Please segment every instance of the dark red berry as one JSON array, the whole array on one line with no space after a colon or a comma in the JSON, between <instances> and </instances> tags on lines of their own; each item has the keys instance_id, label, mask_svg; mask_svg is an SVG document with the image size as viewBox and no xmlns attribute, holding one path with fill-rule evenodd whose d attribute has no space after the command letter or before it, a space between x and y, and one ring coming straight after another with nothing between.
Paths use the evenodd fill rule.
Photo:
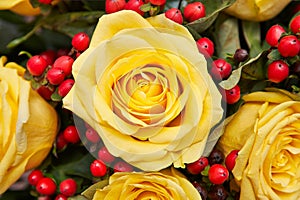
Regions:
<instances>
[{"instance_id":1,"label":"dark red berry","mask_svg":"<svg viewBox=\"0 0 300 200\"><path fill-rule=\"evenodd\" d=\"M106 13L113 13L124 9L126 2L125 0L106 0L105 3L105 9Z\"/></svg>"},{"instance_id":2,"label":"dark red berry","mask_svg":"<svg viewBox=\"0 0 300 200\"><path fill-rule=\"evenodd\" d=\"M268 65L267 74L268 72L268 78L271 82L278 83L282 81L288 77L289 73L289 66L284 61L280 60L275 60L277 61L274 61Z\"/></svg>"},{"instance_id":3,"label":"dark red berry","mask_svg":"<svg viewBox=\"0 0 300 200\"><path fill-rule=\"evenodd\" d=\"M183 18L182 14L180 10L176 8L172 8L168 10L165 13L165 17L179 24L182 24L183 22Z\"/></svg>"},{"instance_id":4,"label":"dark red berry","mask_svg":"<svg viewBox=\"0 0 300 200\"><path fill-rule=\"evenodd\" d=\"M41 97L42 96L45 100L51 100L51 96L54 92L54 88L52 88L48 86L41 85L37 90L37 91Z\"/></svg>"},{"instance_id":5,"label":"dark red berry","mask_svg":"<svg viewBox=\"0 0 300 200\"><path fill-rule=\"evenodd\" d=\"M266 38L265 39L268 44L273 47L276 47L278 44L278 42L283 32L284 33L285 33L285 29L281 26L277 24L272 26L268 29L268 30L266 34Z\"/></svg>"},{"instance_id":6,"label":"dark red berry","mask_svg":"<svg viewBox=\"0 0 300 200\"><path fill-rule=\"evenodd\" d=\"M93 176L96 177L103 177L107 172L107 167L102 161L98 160L94 160L91 164L90 166L90 170Z\"/></svg>"},{"instance_id":7,"label":"dark red berry","mask_svg":"<svg viewBox=\"0 0 300 200\"><path fill-rule=\"evenodd\" d=\"M229 173L226 167L220 164L213 164L208 171L208 177L211 183L216 184L222 184L228 179L229 175Z\"/></svg>"},{"instance_id":8,"label":"dark red berry","mask_svg":"<svg viewBox=\"0 0 300 200\"><path fill-rule=\"evenodd\" d=\"M300 42L296 36L292 35L288 35L281 38L278 45L278 50L280 54L284 57L292 57L297 56L300 50Z\"/></svg>"},{"instance_id":9,"label":"dark red berry","mask_svg":"<svg viewBox=\"0 0 300 200\"><path fill-rule=\"evenodd\" d=\"M291 30L294 34L300 33L300 15L299 15L295 17L291 20L291 21L289 25L289 26Z\"/></svg>"},{"instance_id":10,"label":"dark red berry","mask_svg":"<svg viewBox=\"0 0 300 200\"><path fill-rule=\"evenodd\" d=\"M192 183L193 185L197 190L201 196L202 200L206 200L208 196L208 193L206 188L198 182L197 181L193 181Z\"/></svg>"},{"instance_id":11,"label":"dark red berry","mask_svg":"<svg viewBox=\"0 0 300 200\"><path fill-rule=\"evenodd\" d=\"M204 170L207 165L208 167L209 162L207 158L205 157L200 157L198 160L192 163L187 164L187 166L186 166L189 173L194 174L199 174Z\"/></svg>"},{"instance_id":12,"label":"dark red berry","mask_svg":"<svg viewBox=\"0 0 300 200\"><path fill-rule=\"evenodd\" d=\"M218 59L213 61L211 71L210 71L213 78L217 80L224 79L228 78L232 71L232 67L230 63L226 62L226 60L220 58Z\"/></svg>"},{"instance_id":13,"label":"dark red berry","mask_svg":"<svg viewBox=\"0 0 300 200\"><path fill-rule=\"evenodd\" d=\"M59 133L56 139L56 144L55 142L57 150L61 150L63 149L67 146L68 142L64 137L64 134L63 133Z\"/></svg>"},{"instance_id":14,"label":"dark red berry","mask_svg":"<svg viewBox=\"0 0 300 200\"><path fill-rule=\"evenodd\" d=\"M53 0L38 0L39 2L39 3L43 4L47 4L47 5L51 4Z\"/></svg>"},{"instance_id":15,"label":"dark red berry","mask_svg":"<svg viewBox=\"0 0 300 200\"><path fill-rule=\"evenodd\" d=\"M64 137L66 141L74 144L79 142L80 140L80 138L77 130L75 126L74 125L70 125L66 127L63 132Z\"/></svg>"},{"instance_id":16,"label":"dark red berry","mask_svg":"<svg viewBox=\"0 0 300 200\"><path fill-rule=\"evenodd\" d=\"M68 197L73 196L76 192L77 188L77 184L75 180L71 178L69 178L64 180L60 183L59 187L60 193Z\"/></svg>"},{"instance_id":17,"label":"dark red berry","mask_svg":"<svg viewBox=\"0 0 300 200\"><path fill-rule=\"evenodd\" d=\"M240 97L240 87L237 85L232 88L228 90L225 90L226 98L227 105L228 104L233 104L239 101Z\"/></svg>"},{"instance_id":18,"label":"dark red berry","mask_svg":"<svg viewBox=\"0 0 300 200\"><path fill-rule=\"evenodd\" d=\"M69 76L70 75L72 71L72 67L74 60L72 57L68 56L61 56L57 58L53 64L53 68L55 68L63 70L63 71L65 75L65 76Z\"/></svg>"},{"instance_id":19,"label":"dark red berry","mask_svg":"<svg viewBox=\"0 0 300 200\"><path fill-rule=\"evenodd\" d=\"M228 198L228 193L224 187L223 185L212 185L209 190L208 196L210 200L226 200L227 196Z\"/></svg>"},{"instance_id":20,"label":"dark red berry","mask_svg":"<svg viewBox=\"0 0 300 200\"><path fill-rule=\"evenodd\" d=\"M41 56L47 61L48 65L52 65L54 63L56 56L56 52L52 50L48 50L46 51L45 51L41 53L40 52L40 56Z\"/></svg>"},{"instance_id":21,"label":"dark red berry","mask_svg":"<svg viewBox=\"0 0 300 200\"><path fill-rule=\"evenodd\" d=\"M205 37L198 39L196 43L197 43L197 45L199 52L203 54L206 57L212 57L214 53L214 44L209 38Z\"/></svg>"},{"instance_id":22,"label":"dark red berry","mask_svg":"<svg viewBox=\"0 0 300 200\"><path fill-rule=\"evenodd\" d=\"M225 161L225 165L229 171L232 171L234 167L236 162L236 157L237 159L239 150L233 150L226 156Z\"/></svg>"},{"instance_id":23,"label":"dark red berry","mask_svg":"<svg viewBox=\"0 0 300 200\"><path fill-rule=\"evenodd\" d=\"M87 140L93 143L96 143L100 141L100 137L98 133L93 129L92 128L88 128L85 132L85 137L86 135Z\"/></svg>"},{"instance_id":24,"label":"dark red berry","mask_svg":"<svg viewBox=\"0 0 300 200\"><path fill-rule=\"evenodd\" d=\"M129 172L133 171L133 167L129 164L123 161L118 161L120 162L115 163L113 168L114 170L114 172Z\"/></svg>"},{"instance_id":25,"label":"dark red berry","mask_svg":"<svg viewBox=\"0 0 300 200\"><path fill-rule=\"evenodd\" d=\"M193 3L186 4L188 5L184 8L184 14L183 12L184 17L188 22L192 22L201 18L205 17L206 15L206 10L204 4L200 2L193 2Z\"/></svg>"},{"instance_id":26,"label":"dark red berry","mask_svg":"<svg viewBox=\"0 0 300 200\"><path fill-rule=\"evenodd\" d=\"M152 5L161 6L165 5L166 1L167 0L149 0L149 1Z\"/></svg>"},{"instance_id":27,"label":"dark red berry","mask_svg":"<svg viewBox=\"0 0 300 200\"><path fill-rule=\"evenodd\" d=\"M63 81L58 87L58 93L61 97L65 97L69 92L73 86L75 82L74 81L73 79L67 79Z\"/></svg>"},{"instance_id":28,"label":"dark red berry","mask_svg":"<svg viewBox=\"0 0 300 200\"><path fill-rule=\"evenodd\" d=\"M59 49L57 52L57 57L62 57L60 56L68 55L69 51L71 50L68 49Z\"/></svg>"},{"instance_id":29,"label":"dark red berry","mask_svg":"<svg viewBox=\"0 0 300 200\"><path fill-rule=\"evenodd\" d=\"M51 178L47 177L45 177L40 180L39 181L36 186L36 190L39 194L44 195L51 195L55 193L56 191L56 185L55 181Z\"/></svg>"},{"instance_id":30,"label":"dark red berry","mask_svg":"<svg viewBox=\"0 0 300 200\"><path fill-rule=\"evenodd\" d=\"M86 33L82 32L78 32L80 33L75 34L72 39L72 45L76 50L81 51L85 51L88 47L90 42L90 38L89 37Z\"/></svg>"},{"instance_id":31,"label":"dark red berry","mask_svg":"<svg viewBox=\"0 0 300 200\"><path fill-rule=\"evenodd\" d=\"M50 69L49 69L46 75L46 77L50 84L54 85L58 85L63 82L64 78L65 78L65 74L63 70L56 68L52 68Z\"/></svg>"},{"instance_id":32,"label":"dark red berry","mask_svg":"<svg viewBox=\"0 0 300 200\"><path fill-rule=\"evenodd\" d=\"M248 51L244 49L237 49L235 52L234 56L234 60L238 63L246 61L249 57Z\"/></svg>"},{"instance_id":33,"label":"dark red berry","mask_svg":"<svg viewBox=\"0 0 300 200\"><path fill-rule=\"evenodd\" d=\"M67 200L68 198L68 197L62 194L58 194L55 198L55 200Z\"/></svg>"},{"instance_id":34,"label":"dark red berry","mask_svg":"<svg viewBox=\"0 0 300 200\"><path fill-rule=\"evenodd\" d=\"M44 177L43 172L41 170L35 169L37 170L34 170L29 174L27 180L28 178L28 183L31 185L36 186L39 181Z\"/></svg>"},{"instance_id":35,"label":"dark red berry","mask_svg":"<svg viewBox=\"0 0 300 200\"><path fill-rule=\"evenodd\" d=\"M217 164L221 164L224 160L225 156L224 156L223 152L215 148L211 151L211 152L209 156L208 155L208 159L209 165Z\"/></svg>"},{"instance_id":36,"label":"dark red berry","mask_svg":"<svg viewBox=\"0 0 300 200\"><path fill-rule=\"evenodd\" d=\"M300 76L300 60L298 61L296 61L292 66L293 72L299 76Z\"/></svg>"},{"instance_id":37,"label":"dark red berry","mask_svg":"<svg viewBox=\"0 0 300 200\"><path fill-rule=\"evenodd\" d=\"M112 163L115 159L115 157L110 153L106 147L103 147L99 149L98 154L98 159L104 162L105 163Z\"/></svg>"},{"instance_id":38,"label":"dark red berry","mask_svg":"<svg viewBox=\"0 0 300 200\"><path fill-rule=\"evenodd\" d=\"M34 55L36 56L32 56L27 62L27 68L31 75L32 74L34 76L39 76L43 74L48 65L47 61L41 56L39 55Z\"/></svg>"},{"instance_id":39,"label":"dark red berry","mask_svg":"<svg viewBox=\"0 0 300 200\"><path fill-rule=\"evenodd\" d=\"M125 5L124 9L127 10L132 10L138 13L143 16L144 14L144 13L140 8L143 4L144 6L144 4L143 0L129 0Z\"/></svg>"}]
</instances>

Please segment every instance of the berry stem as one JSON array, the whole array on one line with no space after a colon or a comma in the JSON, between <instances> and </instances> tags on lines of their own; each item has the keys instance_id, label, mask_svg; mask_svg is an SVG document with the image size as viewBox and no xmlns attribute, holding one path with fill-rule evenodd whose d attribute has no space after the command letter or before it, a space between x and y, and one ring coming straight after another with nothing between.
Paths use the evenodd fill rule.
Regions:
<instances>
[{"instance_id":1,"label":"berry stem","mask_svg":"<svg viewBox=\"0 0 300 200\"><path fill-rule=\"evenodd\" d=\"M182 0L179 0L178 5L177 9L178 8L180 10L182 2Z\"/></svg>"}]
</instances>

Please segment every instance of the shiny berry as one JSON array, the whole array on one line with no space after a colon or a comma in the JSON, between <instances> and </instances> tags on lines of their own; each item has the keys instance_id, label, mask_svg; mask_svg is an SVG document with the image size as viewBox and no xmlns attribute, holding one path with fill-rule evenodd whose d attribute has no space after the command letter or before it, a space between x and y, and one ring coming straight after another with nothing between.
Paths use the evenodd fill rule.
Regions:
<instances>
[{"instance_id":1,"label":"shiny berry","mask_svg":"<svg viewBox=\"0 0 300 200\"><path fill-rule=\"evenodd\" d=\"M126 2L125 0L106 0L105 3L105 9L106 13L113 13L124 9Z\"/></svg>"},{"instance_id":2,"label":"shiny berry","mask_svg":"<svg viewBox=\"0 0 300 200\"><path fill-rule=\"evenodd\" d=\"M107 172L107 167L102 161L98 160L94 160L91 164L90 166L90 170L93 176L96 177L103 177Z\"/></svg>"},{"instance_id":3,"label":"shiny berry","mask_svg":"<svg viewBox=\"0 0 300 200\"><path fill-rule=\"evenodd\" d=\"M88 140L93 143L96 143L100 141L100 137L98 133L93 129L92 128L88 128L85 132L85 135L87 139Z\"/></svg>"},{"instance_id":4,"label":"shiny berry","mask_svg":"<svg viewBox=\"0 0 300 200\"><path fill-rule=\"evenodd\" d=\"M52 68L47 71L46 77L50 84L54 85L58 85L63 82L63 81L65 78L65 74L63 70L56 68Z\"/></svg>"},{"instance_id":5,"label":"shiny berry","mask_svg":"<svg viewBox=\"0 0 300 200\"><path fill-rule=\"evenodd\" d=\"M228 193L224 187L223 185L212 185L209 190L208 196L210 200L226 200L227 196L228 198Z\"/></svg>"},{"instance_id":6,"label":"shiny berry","mask_svg":"<svg viewBox=\"0 0 300 200\"><path fill-rule=\"evenodd\" d=\"M77 188L77 184L75 180L71 178L69 178L64 180L60 183L59 187L60 193L68 197L73 196L76 192Z\"/></svg>"},{"instance_id":7,"label":"shiny berry","mask_svg":"<svg viewBox=\"0 0 300 200\"><path fill-rule=\"evenodd\" d=\"M268 65L267 74L268 74L268 78L271 82L278 83L282 81L288 77L289 73L289 68L288 64L281 60L278 60L274 61Z\"/></svg>"},{"instance_id":8,"label":"shiny berry","mask_svg":"<svg viewBox=\"0 0 300 200\"><path fill-rule=\"evenodd\" d=\"M140 8L143 4L144 6L144 4L143 0L129 0L125 5L124 9L127 10L132 10L138 13L143 16L144 14L144 13Z\"/></svg>"},{"instance_id":9,"label":"shiny berry","mask_svg":"<svg viewBox=\"0 0 300 200\"><path fill-rule=\"evenodd\" d=\"M216 184L222 184L228 179L229 175L229 173L226 167L220 164L215 164L211 166L208 171L208 177L211 183Z\"/></svg>"},{"instance_id":10,"label":"shiny berry","mask_svg":"<svg viewBox=\"0 0 300 200\"><path fill-rule=\"evenodd\" d=\"M38 182L36 186L36 190L39 194L46 195L51 195L55 193L56 191L56 185L55 181L51 178L47 177L45 177L38 181Z\"/></svg>"},{"instance_id":11,"label":"shiny berry","mask_svg":"<svg viewBox=\"0 0 300 200\"><path fill-rule=\"evenodd\" d=\"M56 143L55 143L57 150L61 150L65 148L67 146L68 142L64 137L64 134L63 133L59 133L57 137L56 138Z\"/></svg>"},{"instance_id":12,"label":"shiny berry","mask_svg":"<svg viewBox=\"0 0 300 200\"><path fill-rule=\"evenodd\" d=\"M209 162L207 158L205 157L200 157L198 160L192 163L187 164L187 166L186 166L189 173L194 174L199 174L204 170L207 165L208 167Z\"/></svg>"},{"instance_id":13,"label":"shiny berry","mask_svg":"<svg viewBox=\"0 0 300 200\"><path fill-rule=\"evenodd\" d=\"M183 14L185 19L189 22L193 22L193 21L197 20L206 16L206 10L204 4L200 2L193 2L193 3L186 4L188 5L184 8L184 10Z\"/></svg>"},{"instance_id":14,"label":"shiny berry","mask_svg":"<svg viewBox=\"0 0 300 200\"><path fill-rule=\"evenodd\" d=\"M68 197L62 194L58 194L55 198L54 200L67 200L68 198Z\"/></svg>"},{"instance_id":15,"label":"shiny berry","mask_svg":"<svg viewBox=\"0 0 300 200\"><path fill-rule=\"evenodd\" d=\"M291 21L289 25L289 26L291 30L294 34L300 33L300 15L299 15L295 17L291 20Z\"/></svg>"},{"instance_id":16,"label":"shiny berry","mask_svg":"<svg viewBox=\"0 0 300 200\"><path fill-rule=\"evenodd\" d=\"M300 50L300 42L297 38L297 37L293 35L289 35L281 38L278 45L278 50L280 54L284 57L292 57L297 56Z\"/></svg>"},{"instance_id":17,"label":"shiny berry","mask_svg":"<svg viewBox=\"0 0 300 200\"><path fill-rule=\"evenodd\" d=\"M283 32L284 33L285 33L285 29L281 26L277 24L272 26L268 29L268 30L266 34L266 38L265 39L268 44L272 47L276 47L278 44L278 42Z\"/></svg>"},{"instance_id":18,"label":"shiny berry","mask_svg":"<svg viewBox=\"0 0 300 200\"><path fill-rule=\"evenodd\" d=\"M53 0L37 0L40 2L38 3L45 4L51 4Z\"/></svg>"},{"instance_id":19,"label":"shiny berry","mask_svg":"<svg viewBox=\"0 0 300 200\"><path fill-rule=\"evenodd\" d=\"M161 6L165 5L166 1L167 0L149 0L149 1L152 5Z\"/></svg>"},{"instance_id":20,"label":"shiny berry","mask_svg":"<svg viewBox=\"0 0 300 200\"><path fill-rule=\"evenodd\" d=\"M74 81L73 79L67 79L63 81L58 87L58 93L61 97L65 97L69 92L73 86L75 82Z\"/></svg>"},{"instance_id":21,"label":"shiny berry","mask_svg":"<svg viewBox=\"0 0 300 200\"><path fill-rule=\"evenodd\" d=\"M106 147L103 147L99 149L98 154L98 159L104 162L105 163L112 163L115 159L115 157L110 153Z\"/></svg>"},{"instance_id":22,"label":"shiny berry","mask_svg":"<svg viewBox=\"0 0 300 200\"><path fill-rule=\"evenodd\" d=\"M227 104L233 104L239 101L240 97L240 87L237 85L232 88L228 90L225 90L226 100Z\"/></svg>"},{"instance_id":23,"label":"shiny berry","mask_svg":"<svg viewBox=\"0 0 300 200\"><path fill-rule=\"evenodd\" d=\"M42 96L45 100L49 100L51 99L51 95L54 93L54 89L50 87L42 85L37 89L37 91L41 97Z\"/></svg>"},{"instance_id":24,"label":"shiny berry","mask_svg":"<svg viewBox=\"0 0 300 200\"><path fill-rule=\"evenodd\" d=\"M88 35L84 32L80 32L76 34L75 34L72 39L71 43L74 48L79 51L84 51L88 48L90 41L90 39Z\"/></svg>"},{"instance_id":25,"label":"shiny berry","mask_svg":"<svg viewBox=\"0 0 300 200\"><path fill-rule=\"evenodd\" d=\"M205 37L198 39L196 43L197 43L197 45L199 52L203 54L206 57L212 57L214 53L214 44L209 38Z\"/></svg>"},{"instance_id":26,"label":"shiny berry","mask_svg":"<svg viewBox=\"0 0 300 200\"><path fill-rule=\"evenodd\" d=\"M118 161L120 162L115 163L113 167L115 173L116 172L129 172L133 171L133 167L127 163L123 161Z\"/></svg>"},{"instance_id":27,"label":"shiny berry","mask_svg":"<svg viewBox=\"0 0 300 200\"><path fill-rule=\"evenodd\" d=\"M74 144L79 142L80 140L80 138L77 130L75 126L74 125L70 125L66 127L63 132L64 137L66 141Z\"/></svg>"},{"instance_id":28,"label":"shiny berry","mask_svg":"<svg viewBox=\"0 0 300 200\"><path fill-rule=\"evenodd\" d=\"M39 181L40 180L44 177L43 172L41 170L35 169L37 170L34 170L29 174L27 179L29 184L35 186L36 186Z\"/></svg>"},{"instance_id":29,"label":"shiny berry","mask_svg":"<svg viewBox=\"0 0 300 200\"><path fill-rule=\"evenodd\" d=\"M239 150L233 150L226 156L225 161L225 165L229 171L232 171L234 167L236 162L236 157L237 159Z\"/></svg>"},{"instance_id":30,"label":"shiny berry","mask_svg":"<svg viewBox=\"0 0 300 200\"><path fill-rule=\"evenodd\" d=\"M223 152L215 148L211 151L211 152L209 156L208 157L209 165L217 164L221 164L224 160L225 156L224 156Z\"/></svg>"},{"instance_id":31,"label":"shiny berry","mask_svg":"<svg viewBox=\"0 0 300 200\"><path fill-rule=\"evenodd\" d=\"M176 8L172 8L168 10L165 13L165 17L179 24L182 24L183 22L183 18L182 14L180 10Z\"/></svg>"},{"instance_id":32,"label":"shiny berry","mask_svg":"<svg viewBox=\"0 0 300 200\"><path fill-rule=\"evenodd\" d=\"M249 57L248 51L244 49L237 49L235 52L234 56L234 60L239 63L242 62L246 61Z\"/></svg>"},{"instance_id":33,"label":"shiny berry","mask_svg":"<svg viewBox=\"0 0 300 200\"><path fill-rule=\"evenodd\" d=\"M208 195L207 189L202 185L198 182L197 181L193 181L192 184L194 186L201 196L202 199L205 200L207 199Z\"/></svg>"},{"instance_id":34,"label":"shiny berry","mask_svg":"<svg viewBox=\"0 0 300 200\"><path fill-rule=\"evenodd\" d=\"M232 67L230 63L226 62L226 60L220 58L218 59L213 61L211 71L210 71L213 78L217 80L224 79L228 78L232 71Z\"/></svg>"},{"instance_id":35,"label":"shiny berry","mask_svg":"<svg viewBox=\"0 0 300 200\"><path fill-rule=\"evenodd\" d=\"M63 70L63 71L65 75L65 76L69 76L70 75L72 71L72 67L74 60L72 57L68 56L61 56L57 58L53 64L53 68L55 68Z\"/></svg>"},{"instance_id":36,"label":"shiny berry","mask_svg":"<svg viewBox=\"0 0 300 200\"><path fill-rule=\"evenodd\" d=\"M52 65L54 63L56 56L56 52L52 50L48 50L46 51L45 51L41 53L40 52L40 56L41 56L47 61L48 65Z\"/></svg>"},{"instance_id":37,"label":"shiny berry","mask_svg":"<svg viewBox=\"0 0 300 200\"><path fill-rule=\"evenodd\" d=\"M41 56L39 55L34 55L36 56L32 56L27 62L27 68L31 75L32 74L34 76L39 76L43 74L48 65L47 61Z\"/></svg>"}]
</instances>

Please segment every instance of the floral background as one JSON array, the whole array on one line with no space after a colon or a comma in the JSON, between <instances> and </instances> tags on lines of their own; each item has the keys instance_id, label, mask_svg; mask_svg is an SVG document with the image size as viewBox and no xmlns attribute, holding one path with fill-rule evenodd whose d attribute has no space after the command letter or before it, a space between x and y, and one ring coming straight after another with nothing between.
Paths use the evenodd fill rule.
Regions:
<instances>
[{"instance_id":1,"label":"floral background","mask_svg":"<svg viewBox=\"0 0 300 200\"><path fill-rule=\"evenodd\" d=\"M8 1L0 0L0 111L0 199L194 199L300 199L300 149L300 121L299 98L300 79L299 1L218 0L214 1L154 0L145 1L139 0L14 0ZM204 10L205 14L200 17L195 16Z\"/></svg>"}]
</instances>

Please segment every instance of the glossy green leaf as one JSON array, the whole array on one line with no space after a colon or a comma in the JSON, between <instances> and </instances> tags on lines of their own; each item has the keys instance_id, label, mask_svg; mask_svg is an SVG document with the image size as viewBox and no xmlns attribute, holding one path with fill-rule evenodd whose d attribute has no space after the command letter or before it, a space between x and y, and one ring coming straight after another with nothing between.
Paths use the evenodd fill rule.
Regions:
<instances>
[{"instance_id":1,"label":"glossy green leaf","mask_svg":"<svg viewBox=\"0 0 300 200\"><path fill-rule=\"evenodd\" d=\"M242 24L242 29L244 37L248 46L250 50L249 54L251 57L255 57L256 56L262 51L261 40L261 36L260 23L256 22L252 22L243 20L241 24Z\"/></svg>"}]
</instances>

